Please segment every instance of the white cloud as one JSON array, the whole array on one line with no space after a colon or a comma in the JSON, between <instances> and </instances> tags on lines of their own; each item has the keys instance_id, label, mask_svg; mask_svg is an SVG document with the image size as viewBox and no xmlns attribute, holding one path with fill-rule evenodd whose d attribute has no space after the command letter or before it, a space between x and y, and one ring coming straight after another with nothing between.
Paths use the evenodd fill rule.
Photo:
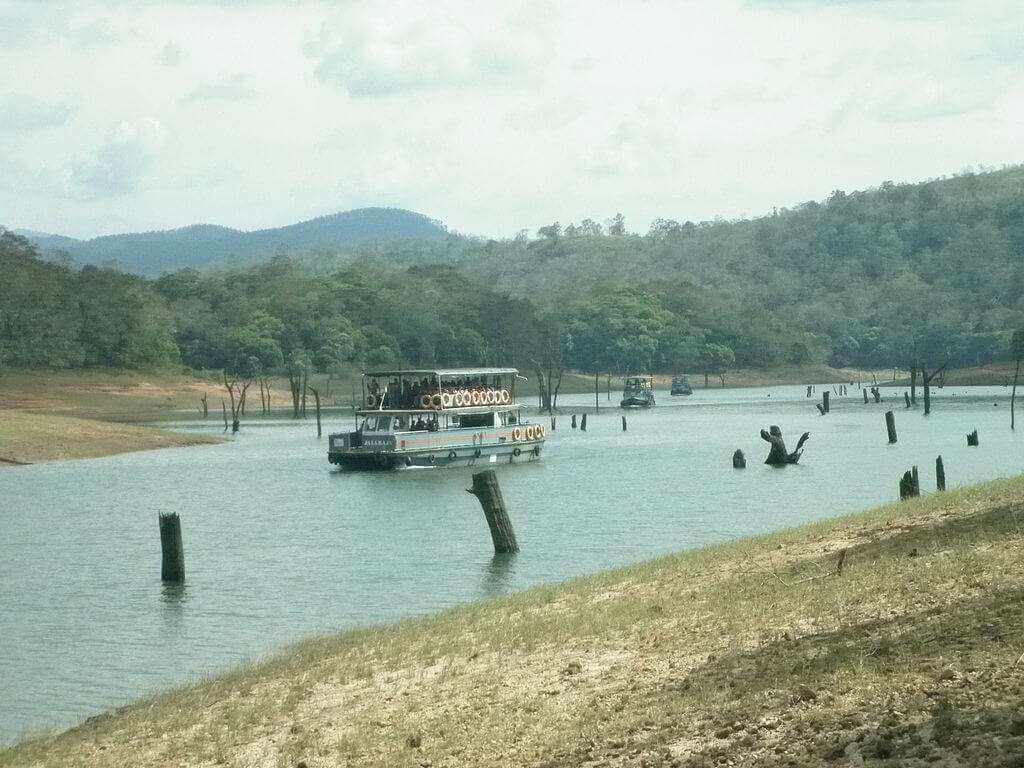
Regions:
<instances>
[{"instance_id":1,"label":"white cloud","mask_svg":"<svg viewBox=\"0 0 1024 768\"><path fill-rule=\"evenodd\" d=\"M342 86L354 97L377 97L431 90L503 85L528 82L538 77L551 54L540 26L531 30L507 27L515 22L493 12L481 13L480 8L463 3L444 3L420 6L396 5L387 10L377 6L369 12L339 14L324 22L317 36L306 48L316 61L316 74L322 81Z\"/></svg>"},{"instance_id":2,"label":"white cloud","mask_svg":"<svg viewBox=\"0 0 1024 768\"><path fill-rule=\"evenodd\" d=\"M60 126L68 122L74 114L75 109L65 102L48 102L27 94L9 94L0 97L0 132L25 132Z\"/></svg>"},{"instance_id":3,"label":"white cloud","mask_svg":"<svg viewBox=\"0 0 1024 768\"><path fill-rule=\"evenodd\" d=\"M202 83L195 88L183 99L183 103L224 100L225 101L236 101L248 99L257 95L257 91L252 84L252 79L249 75L242 73L236 73L212 82Z\"/></svg>"},{"instance_id":4,"label":"white cloud","mask_svg":"<svg viewBox=\"0 0 1024 768\"><path fill-rule=\"evenodd\" d=\"M105 141L90 155L73 163L67 173L68 191L72 196L90 198L119 197L138 190L155 164L168 138L167 129L153 116L121 123L111 130Z\"/></svg>"},{"instance_id":5,"label":"white cloud","mask_svg":"<svg viewBox=\"0 0 1024 768\"><path fill-rule=\"evenodd\" d=\"M183 52L180 46L172 41L168 41L161 49L157 57L157 61L167 67L175 67L179 65L183 58Z\"/></svg>"}]
</instances>

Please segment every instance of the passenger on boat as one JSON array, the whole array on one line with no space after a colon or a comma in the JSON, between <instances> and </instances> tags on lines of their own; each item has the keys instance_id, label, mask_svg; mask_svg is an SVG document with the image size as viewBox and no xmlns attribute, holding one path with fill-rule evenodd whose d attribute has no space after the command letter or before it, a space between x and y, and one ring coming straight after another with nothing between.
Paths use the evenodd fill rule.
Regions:
<instances>
[{"instance_id":1,"label":"passenger on boat","mask_svg":"<svg viewBox=\"0 0 1024 768\"><path fill-rule=\"evenodd\" d=\"M415 431L426 431L428 427L426 422L420 414L412 428Z\"/></svg>"},{"instance_id":2,"label":"passenger on boat","mask_svg":"<svg viewBox=\"0 0 1024 768\"><path fill-rule=\"evenodd\" d=\"M439 425L436 417L432 417L429 422L427 426L428 431L435 432L439 431Z\"/></svg>"}]
</instances>

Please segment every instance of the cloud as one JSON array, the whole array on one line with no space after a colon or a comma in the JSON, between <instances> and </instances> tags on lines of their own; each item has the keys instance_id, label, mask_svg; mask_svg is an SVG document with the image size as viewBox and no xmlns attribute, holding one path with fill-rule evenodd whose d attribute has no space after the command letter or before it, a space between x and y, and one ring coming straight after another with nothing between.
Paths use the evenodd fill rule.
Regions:
<instances>
[{"instance_id":1,"label":"cloud","mask_svg":"<svg viewBox=\"0 0 1024 768\"><path fill-rule=\"evenodd\" d=\"M72 164L67 174L67 191L71 197L91 198L116 197L136 191L152 169L167 141L168 133L165 127L154 117L146 117L131 121L125 121L115 127L91 157L80 159Z\"/></svg>"},{"instance_id":2,"label":"cloud","mask_svg":"<svg viewBox=\"0 0 1024 768\"><path fill-rule=\"evenodd\" d=\"M64 102L46 102L26 94L9 94L0 97L0 132L25 132L64 125L70 120L76 110Z\"/></svg>"},{"instance_id":3,"label":"cloud","mask_svg":"<svg viewBox=\"0 0 1024 768\"><path fill-rule=\"evenodd\" d=\"M526 82L537 77L549 52L547 42L539 26L529 34L519 30L515 20L474 17L465 5L441 10L432 5L430 14L417 17L412 7L403 7L401 14L364 16L357 14L336 17L323 23L318 37L307 46L307 52L316 59L316 75L322 82L341 85L354 97L380 97L434 90L486 85L495 86Z\"/></svg>"},{"instance_id":4,"label":"cloud","mask_svg":"<svg viewBox=\"0 0 1024 768\"><path fill-rule=\"evenodd\" d=\"M157 61L165 66L174 67L181 63L183 56L182 48L172 41L168 41L162 48L160 52L157 56Z\"/></svg>"},{"instance_id":5,"label":"cloud","mask_svg":"<svg viewBox=\"0 0 1024 768\"><path fill-rule=\"evenodd\" d=\"M252 98L257 95L257 91L251 84L251 76L241 73L237 73L226 77L216 82L201 84L182 99L182 103L223 100L228 101L237 101Z\"/></svg>"}]
</instances>

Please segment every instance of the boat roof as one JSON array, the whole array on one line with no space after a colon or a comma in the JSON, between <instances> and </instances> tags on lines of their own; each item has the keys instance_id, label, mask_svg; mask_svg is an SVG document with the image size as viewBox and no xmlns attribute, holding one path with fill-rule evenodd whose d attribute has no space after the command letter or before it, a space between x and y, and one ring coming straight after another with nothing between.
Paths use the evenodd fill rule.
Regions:
<instances>
[{"instance_id":1,"label":"boat roof","mask_svg":"<svg viewBox=\"0 0 1024 768\"><path fill-rule=\"evenodd\" d=\"M416 414L420 415L429 414L443 414L441 413L464 415L525 409L526 405L515 403L504 405L454 407L439 409L359 409L355 412L360 415L389 415Z\"/></svg>"},{"instance_id":2,"label":"boat roof","mask_svg":"<svg viewBox=\"0 0 1024 768\"><path fill-rule=\"evenodd\" d=\"M654 379L653 375L647 374L634 374L632 375L628 375L624 378L629 379Z\"/></svg>"},{"instance_id":3,"label":"boat roof","mask_svg":"<svg viewBox=\"0 0 1024 768\"><path fill-rule=\"evenodd\" d=\"M468 376L514 374L518 374L518 369L512 368L451 368L447 369L404 369L386 370L366 371L362 374L367 377L420 376L424 375L451 376Z\"/></svg>"}]
</instances>

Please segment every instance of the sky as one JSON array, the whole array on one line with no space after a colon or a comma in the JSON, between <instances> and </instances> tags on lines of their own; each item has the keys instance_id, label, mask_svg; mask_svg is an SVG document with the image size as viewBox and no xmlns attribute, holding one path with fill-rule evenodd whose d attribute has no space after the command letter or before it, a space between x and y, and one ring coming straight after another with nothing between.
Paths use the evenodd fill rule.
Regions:
<instances>
[{"instance_id":1,"label":"sky","mask_svg":"<svg viewBox=\"0 0 1024 768\"><path fill-rule=\"evenodd\" d=\"M245 229L271 227L363 206L402 206L438 219L457 232L503 238L556 221L605 220L621 211L629 230L644 232L658 216L682 221L753 216L845 191L1013 164L1024 161L1024 13L1020 1L736 0L601 2L318 2L292 1L200 2L0 0L0 225L84 237L210 222Z\"/></svg>"}]
</instances>

